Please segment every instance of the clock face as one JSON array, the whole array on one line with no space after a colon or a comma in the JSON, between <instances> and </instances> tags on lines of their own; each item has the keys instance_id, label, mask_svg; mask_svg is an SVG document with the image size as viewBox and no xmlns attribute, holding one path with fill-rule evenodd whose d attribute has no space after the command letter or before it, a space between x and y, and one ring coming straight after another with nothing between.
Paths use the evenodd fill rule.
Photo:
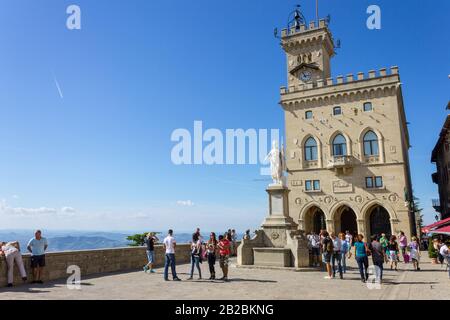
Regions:
<instances>
[{"instance_id":1,"label":"clock face","mask_svg":"<svg viewBox=\"0 0 450 320\"><path fill-rule=\"evenodd\" d=\"M312 73L309 71L305 70L300 72L300 79L305 82L310 81L312 76Z\"/></svg>"}]
</instances>

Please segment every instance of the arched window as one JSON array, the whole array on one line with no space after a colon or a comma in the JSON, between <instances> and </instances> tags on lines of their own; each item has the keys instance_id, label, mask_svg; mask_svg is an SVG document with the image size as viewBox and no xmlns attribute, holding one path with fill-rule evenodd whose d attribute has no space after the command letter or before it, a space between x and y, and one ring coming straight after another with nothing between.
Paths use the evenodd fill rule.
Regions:
<instances>
[{"instance_id":1,"label":"arched window","mask_svg":"<svg viewBox=\"0 0 450 320\"><path fill-rule=\"evenodd\" d=\"M364 155L367 156L372 156L379 155L379 151L378 138L376 134L372 131L368 131L364 136L363 140L364 148Z\"/></svg>"},{"instance_id":2,"label":"arched window","mask_svg":"<svg viewBox=\"0 0 450 320\"><path fill-rule=\"evenodd\" d=\"M305 152L305 159L306 161L310 161L317 160L318 158L318 153L317 144L316 140L312 137L311 137L307 139L304 146Z\"/></svg>"},{"instance_id":3,"label":"arched window","mask_svg":"<svg viewBox=\"0 0 450 320\"><path fill-rule=\"evenodd\" d=\"M343 156L347 155L347 146L345 137L342 134L338 134L333 140L333 155L336 156Z\"/></svg>"}]
</instances>

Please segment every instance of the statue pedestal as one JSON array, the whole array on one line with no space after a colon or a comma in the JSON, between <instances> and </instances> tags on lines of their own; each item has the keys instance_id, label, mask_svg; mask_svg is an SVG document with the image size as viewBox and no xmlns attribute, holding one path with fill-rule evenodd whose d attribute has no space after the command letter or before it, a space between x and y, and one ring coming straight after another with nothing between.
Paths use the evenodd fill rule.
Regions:
<instances>
[{"instance_id":1,"label":"statue pedestal","mask_svg":"<svg viewBox=\"0 0 450 320\"><path fill-rule=\"evenodd\" d=\"M256 231L255 238L243 240L238 248L238 266L244 266L253 265L271 267L285 267L304 268L309 266L309 254L306 237L301 230L297 230L298 226L289 215L289 210L288 197L289 189L281 184L278 185L270 185L266 190L269 197L269 211L260 229Z\"/></svg>"},{"instance_id":2,"label":"statue pedestal","mask_svg":"<svg viewBox=\"0 0 450 320\"><path fill-rule=\"evenodd\" d=\"M286 236L286 230L297 230L297 225L289 215L289 210L288 197L289 189L282 185L270 185L266 191L269 196L269 210L268 215L261 226L266 236L265 239L265 246L270 247L281 248L285 247L287 241Z\"/></svg>"}]
</instances>

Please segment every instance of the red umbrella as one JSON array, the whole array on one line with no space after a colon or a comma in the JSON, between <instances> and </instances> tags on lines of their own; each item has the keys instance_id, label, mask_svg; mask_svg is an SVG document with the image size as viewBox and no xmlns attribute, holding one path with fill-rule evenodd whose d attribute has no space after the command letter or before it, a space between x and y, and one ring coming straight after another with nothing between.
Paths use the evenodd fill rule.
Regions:
<instances>
[{"instance_id":1,"label":"red umbrella","mask_svg":"<svg viewBox=\"0 0 450 320\"><path fill-rule=\"evenodd\" d=\"M430 231L430 233L437 234L441 234L450 235L450 225L446 226Z\"/></svg>"}]
</instances>

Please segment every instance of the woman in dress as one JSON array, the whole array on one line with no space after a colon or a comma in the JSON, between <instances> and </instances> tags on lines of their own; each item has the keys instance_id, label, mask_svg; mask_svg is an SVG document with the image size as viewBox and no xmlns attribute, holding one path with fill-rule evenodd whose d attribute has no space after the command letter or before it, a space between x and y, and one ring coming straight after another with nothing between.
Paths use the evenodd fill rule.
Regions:
<instances>
[{"instance_id":1,"label":"woman in dress","mask_svg":"<svg viewBox=\"0 0 450 320\"><path fill-rule=\"evenodd\" d=\"M419 263L420 257L420 248L419 243L416 237L414 235L411 239L412 241L408 244L409 254L413 264L413 266L416 271L420 271Z\"/></svg>"}]
</instances>

